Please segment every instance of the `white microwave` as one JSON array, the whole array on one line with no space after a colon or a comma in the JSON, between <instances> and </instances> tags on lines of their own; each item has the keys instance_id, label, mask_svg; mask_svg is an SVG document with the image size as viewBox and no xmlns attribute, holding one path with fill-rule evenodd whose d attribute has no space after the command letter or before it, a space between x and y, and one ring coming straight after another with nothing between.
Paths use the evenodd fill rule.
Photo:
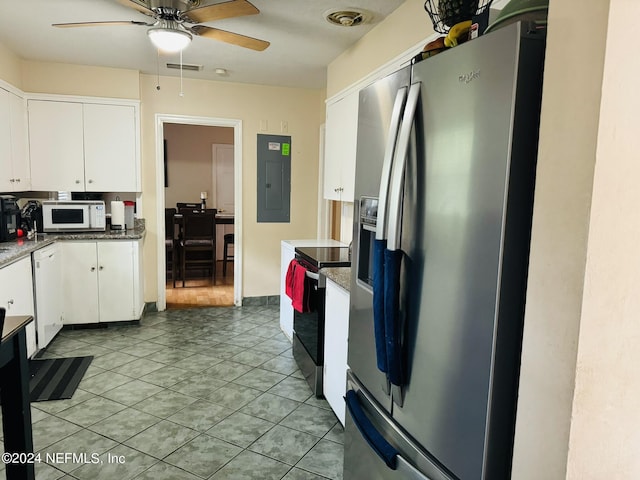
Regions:
<instances>
[{"instance_id":1,"label":"white microwave","mask_svg":"<svg viewBox=\"0 0 640 480\"><path fill-rule=\"evenodd\" d=\"M104 201L42 201L43 232L86 232L105 231L106 227L106 218L105 205Z\"/></svg>"}]
</instances>

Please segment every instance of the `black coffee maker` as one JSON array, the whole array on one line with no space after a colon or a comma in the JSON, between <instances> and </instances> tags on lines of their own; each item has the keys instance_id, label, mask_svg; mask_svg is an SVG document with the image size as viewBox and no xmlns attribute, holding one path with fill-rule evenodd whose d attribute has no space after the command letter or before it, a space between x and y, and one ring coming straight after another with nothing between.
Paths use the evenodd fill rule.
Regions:
<instances>
[{"instance_id":1,"label":"black coffee maker","mask_svg":"<svg viewBox=\"0 0 640 480\"><path fill-rule=\"evenodd\" d=\"M20 210L18 206L16 197L9 195L0 195L0 242L6 242L14 240L17 238L17 231L20 226Z\"/></svg>"},{"instance_id":2,"label":"black coffee maker","mask_svg":"<svg viewBox=\"0 0 640 480\"><path fill-rule=\"evenodd\" d=\"M26 232L38 231L36 233L43 233L43 226L42 205L40 201L36 200L28 200L23 206L20 213L21 219L21 228Z\"/></svg>"}]
</instances>

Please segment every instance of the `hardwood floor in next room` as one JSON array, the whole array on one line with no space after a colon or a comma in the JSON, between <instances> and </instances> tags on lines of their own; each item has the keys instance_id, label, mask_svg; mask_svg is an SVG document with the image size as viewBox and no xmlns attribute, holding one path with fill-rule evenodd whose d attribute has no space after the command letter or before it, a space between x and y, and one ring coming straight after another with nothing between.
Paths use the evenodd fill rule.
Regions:
<instances>
[{"instance_id":1,"label":"hardwood floor in next room","mask_svg":"<svg viewBox=\"0 0 640 480\"><path fill-rule=\"evenodd\" d=\"M133 480L309 480L342 479L343 430L326 401L315 398L292 358L291 345L279 328L279 309L274 306L247 306L172 310L146 314L139 325L113 326L102 329L62 330L43 357L95 356L93 361L73 397L68 400L37 402L31 405L35 452L47 453L97 454L105 463L36 463L36 480ZM125 463L110 463L105 459L118 456L125 459ZM0 464L0 477L5 476L4 467Z\"/></svg>"},{"instance_id":2,"label":"hardwood floor in next room","mask_svg":"<svg viewBox=\"0 0 640 480\"><path fill-rule=\"evenodd\" d=\"M189 278L185 281L185 286L183 289L181 280L176 283L176 288L173 288L173 282L168 279L166 285L166 305L167 309L176 309L197 307L234 306L234 284L233 263L228 264L227 269L227 275L223 277L222 266L222 262L218 261L216 271L216 278L215 285L211 286L211 280L209 277Z\"/></svg>"}]
</instances>

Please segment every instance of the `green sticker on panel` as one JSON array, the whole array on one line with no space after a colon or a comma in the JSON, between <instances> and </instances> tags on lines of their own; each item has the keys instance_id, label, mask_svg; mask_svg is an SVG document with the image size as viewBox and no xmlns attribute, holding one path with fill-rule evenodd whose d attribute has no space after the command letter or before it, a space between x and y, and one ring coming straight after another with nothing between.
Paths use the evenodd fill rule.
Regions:
<instances>
[{"instance_id":1,"label":"green sticker on panel","mask_svg":"<svg viewBox=\"0 0 640 480\"><path fill-rule=\"evenodd\" d=\"M282 146L281 151L282 149L282 155L287 156L289 156L290 152L290 144L286 143L283 143Z\"/></svg>"}]
</instances>

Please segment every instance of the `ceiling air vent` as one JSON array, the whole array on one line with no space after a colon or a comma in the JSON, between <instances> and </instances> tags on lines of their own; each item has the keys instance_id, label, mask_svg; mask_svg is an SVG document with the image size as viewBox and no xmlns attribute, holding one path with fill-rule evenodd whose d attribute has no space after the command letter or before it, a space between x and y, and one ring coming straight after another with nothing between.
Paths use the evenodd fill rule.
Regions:
<instances>
[{"instance_id":1,"label":"ceiling air vent","mask_svg":"<svg viewBox=\"0 0 640 480\"><path fill-rule=\"evenodd\" d=\"M204 68L203 67L202 65L188 64L182 64L182 70L189 71L200 71ZM180 64L172 63L167 63L166 66L170 69L176 69L180 70L181 66Z\"/></svg>"},{"instance_id":2,"label":"ceiling air vent","mask_svg":"<svg viewBox=\"0 0 640 480\"><path fill-rule=\"evenodd\" d=\"M337 11L330 11L325 13L325 18L329 23L340 26L351 27L365 23L367 17L366 12L354 10L339 10Z\"/></svg>"}]
</instances>

